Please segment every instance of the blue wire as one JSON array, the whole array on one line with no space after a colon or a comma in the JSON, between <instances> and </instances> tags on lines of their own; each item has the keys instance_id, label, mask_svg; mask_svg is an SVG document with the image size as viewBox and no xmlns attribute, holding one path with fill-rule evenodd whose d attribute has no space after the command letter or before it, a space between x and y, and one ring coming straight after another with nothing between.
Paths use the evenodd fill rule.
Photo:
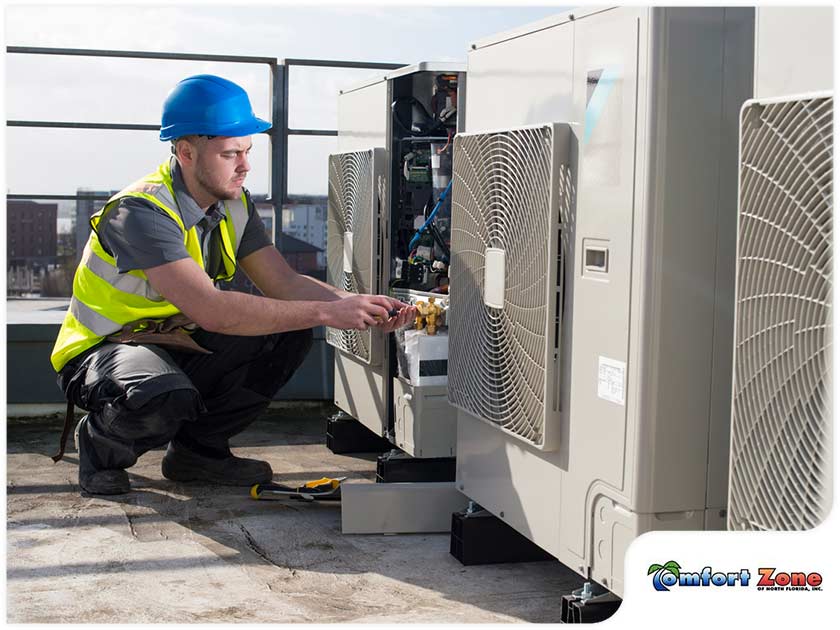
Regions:
<instances>
[{"instance_id":1,"label":"blue wire","mask_svg":"<svg viewBox=\"0 0 840 630\"><path fill-rule=\"evenodd\" d=\"M433 220L436 214L445 200L451 188L453 179L452 181L451 179L425 223L417 231L409 244L408 250L409 254L413 250L415 245L419 240L424 231L427 229Z\"/></svg>"}]
</instances>

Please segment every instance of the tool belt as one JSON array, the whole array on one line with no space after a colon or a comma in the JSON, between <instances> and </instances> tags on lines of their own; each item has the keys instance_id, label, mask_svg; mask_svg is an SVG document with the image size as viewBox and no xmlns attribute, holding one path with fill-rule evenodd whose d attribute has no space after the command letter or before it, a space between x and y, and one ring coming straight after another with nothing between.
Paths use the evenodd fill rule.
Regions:
<instances>
[{"instance_id":1,"label":"tool belt","mask_svg":"<svg viewBox=\"0 0 840 630\"><path fill-rule=\"evenodd\" d=\"M162 321L151 319L143 319L125 324L120 331L105 338L107 342L126 344L148 344L157 345L183 352L190 352L208 354L213 353L194 341L187 330L194 330L198 327L190 318L181 312ZM52 458L54 462L60 461L63 457L73 420L75 407L73 402L68 401L64 424L58 452Z\"/></svg>"},{"instance_id":2,"label":"tool belt","mask_svg":"<svg viewBox=\"0 0 840 630\"><path fill-rule=\"evenodd\" d=\"M213 354L210 350L205 349L193 340L187 330L194 330L197 326L190 318L181 312L162 321L151 319L143 319L125 324L119 332L105 338L109 342L125 344L129 343L158 345L180 351Z\"/></svg>"}]
</instances>

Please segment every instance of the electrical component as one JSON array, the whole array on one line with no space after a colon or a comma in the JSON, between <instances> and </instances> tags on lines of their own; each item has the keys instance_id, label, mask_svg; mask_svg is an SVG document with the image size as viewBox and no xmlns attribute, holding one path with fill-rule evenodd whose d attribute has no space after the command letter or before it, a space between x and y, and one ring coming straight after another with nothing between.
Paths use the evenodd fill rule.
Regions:
<instances>
[{"instance_id":1,"label":"electrical component","mask_svg":"<svg viewBox=\"0 0 840 630\"><path fill-rule=\"evenodd\" d=\"M403 176L406 181L415 184L428 184L432 182L431 159L431 154L430 149L420 149L418 148L406 154L403 159Z\"/></svg>"},{"instance_id":2,"label":"electrical component","mask_svg":"<svg viewBox=\"0 0 840 630\"><path fill-rule=\"evenodd\" d=\"M391 288L409 288L414 290L443 292L448 283L450 251L452 150L457 114L458 73L440 73L433 75L432 94L397 90L391 106L394 135L394 152L399 156L396 171L399 175L392 208L391 235Z\"/></svg>"}]
</instances>

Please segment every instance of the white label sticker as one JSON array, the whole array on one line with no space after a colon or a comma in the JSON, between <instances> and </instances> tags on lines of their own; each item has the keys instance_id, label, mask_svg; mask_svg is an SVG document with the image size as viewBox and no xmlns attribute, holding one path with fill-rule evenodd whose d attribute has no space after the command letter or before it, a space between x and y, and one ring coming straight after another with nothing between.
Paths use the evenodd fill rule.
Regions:
<instances>
[{"instance_id":1,"label":"white label sticker","mask_svg":"<svg viewBox=\"0 0 840 630\"><path fill-rule=\"evenodd\" d=\"M598 397L623 406L625 403L625 392L624 388L626 367L626 363L599 356L598 371Z\"/></svg>"}]
</instances>

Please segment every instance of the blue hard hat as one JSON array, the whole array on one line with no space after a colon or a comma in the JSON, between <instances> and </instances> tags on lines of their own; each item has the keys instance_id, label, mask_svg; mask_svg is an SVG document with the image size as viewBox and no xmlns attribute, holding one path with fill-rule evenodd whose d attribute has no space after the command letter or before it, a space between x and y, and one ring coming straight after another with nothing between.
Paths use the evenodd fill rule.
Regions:
<instances>
[{"instance_id":1,"label":"blue hard hat","mask_svg":"<svg viewBox=\"0 0 840 630\"><path fill-rule=\"evenodd\" d=\"M163 106L160 134L160 140L164 141L171 140L188 135L203 135L237 137L250 135L262 132L272 127L270 123L255 116L245 90L233 82L217 76L204 74L188 77L179 82L169 94Z\"/></svg>"}]
</instances>

